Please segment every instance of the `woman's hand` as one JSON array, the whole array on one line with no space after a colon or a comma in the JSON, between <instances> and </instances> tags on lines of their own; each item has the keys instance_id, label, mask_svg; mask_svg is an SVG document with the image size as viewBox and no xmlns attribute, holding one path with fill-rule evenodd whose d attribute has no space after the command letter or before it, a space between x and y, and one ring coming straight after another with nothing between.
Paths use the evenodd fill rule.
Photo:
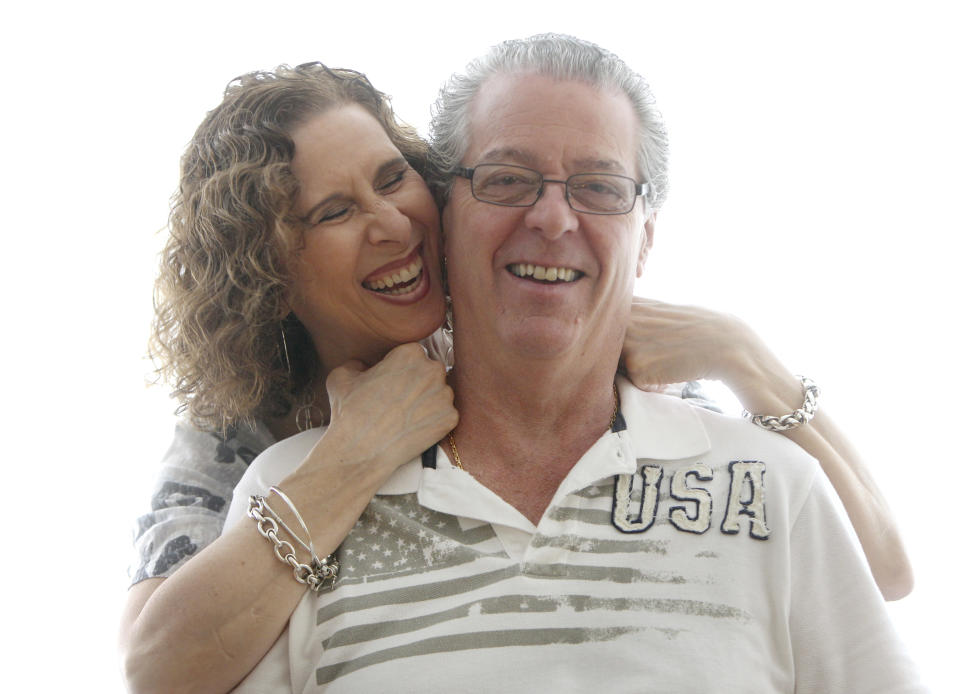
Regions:
<instances>
[{"instance_id":1,"label":"woman's hand","mask_svg":"<svg viewBox=\"0 0 960 694\"><path fill-rule=\"evenodd\" d=\"M456 426L459 417L453 405L453 391L447 384L444 366L428 357L420 345L413 343L398 346L389 352L382 361L367 369L358 361L350 361L331 371L326 380L331 416L330 426L324 438L328 445L336 443L350 451L350 458L388 467L389 472L418 455L438 441Z\"/></svg>"},{"instance_id":2,"label":"woman's hand","mask_svg":"<svg viewBox=\"0 0 960 694\"><path fill-rule=\"evenodd\" d=\"M778 359L748 325L735 316L699 307L675 305L634 296L621 361L630 380L639 387L648 390L657 390L660 386L704 379L719 380L731 390L745 409L753 412L785 414L799 407L803 403L802 389L794 375Z\"/></svg>"},{"instance_id":3,"label":"woman's hand","mask_svg":"<svg viewBox=\"0 0 960 694\"><path fill-rule=\"evenodd\" d=\"M674 305L634 296L621 361L631 380L640 388L651 389L668 384L703 379L729 380L736 369L736 364L742 360L741 350L756 338L744 323L732 316L697 307Z\"/></svg>"},{"instance_id":4,"label":"woman's hand","mask_svg":"<svg viewBox=\"0 0 960 694\"><path fill-rule=\"evenodd\" d=\"M129 689L138 692L226 692L236 685L258 662L280 635L305 588L292 578L290 567L278 561L253 524L245 521L228 530L170 578L145 580L132 588L122 627L123 651ZM442 365L429 359L417 343L395 347L381 362L365 370L361 362L350 362L330 372L327 381L331 410L331 426L302 463L278 484L300 509L320 557L335 551L378 489L395 469L431 446L455 426L458 418ZM299 524L279 502L275 506L293 528Z\"/></svg>"},{"instance_id":5,"label":"woman's hand","mask_svg":"<svg viewBox=\"0 0 960 694\"><path fill-rule=\"evenodd\" d=\"M656 390L658 386L700 379L718 379L731 389L745 409L753 413L782 415L797 409L803 402L802 389L796 378L745 323L732 316L697 307L677 306L642 298L634 298L621 361L633 384L648 390ZM864 462L840 430L821 408L811 422L783 433L817 459L840 497L864 550L875 580L887 601L902 598L911 591L913 582L911 567L890 510Z\"/></svg>"},{"instance_id":6,"label":"woman's hand","mask_svg":"<svg viewBox=\"0 0 960 694\"><path fill-rule=\"evenodd\" d=\"M301 510L306 523L322 556L333 551L354 525L371 498L400 466L415 458L440 440L457 424L458 415L453 405L453 390L447 385L444 365L427 357L421 345L410 343L393 348L379 363L366 369L360 361L350 361L332 370L326 379L331 415L330 426L299 466L280 482L280 486Z\"/></svg>"}]
</instances>

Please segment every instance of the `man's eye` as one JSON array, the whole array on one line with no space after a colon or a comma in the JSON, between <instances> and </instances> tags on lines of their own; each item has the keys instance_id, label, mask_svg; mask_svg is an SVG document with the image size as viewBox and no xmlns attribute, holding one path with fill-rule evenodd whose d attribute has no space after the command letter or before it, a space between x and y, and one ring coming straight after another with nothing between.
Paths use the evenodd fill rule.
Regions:
<instances>
[{"instance_id":1,"label":"man's eye","mask_svg":"<svg viewBox=\"0 0 960 694\"><path fill-rule=\"evenodd\" d=\"M602 197L622 199L629 197L629 192L628 187L625 182L618 179L608 178L586 179L579 179L574 183L569 184L573 195L589 198L598 198Z\"/></svg>"},{"instance_id":2,"label":"man's eye","mask_svg":"<svg viewBox=\"0 0 960 694\"><path fill-rule=\"evenodd\" d=\"M538 186L538 182L531 177L519 175L514 173L504 173L488 177L480 181L479 188L489 190L496 190L526 188Z\"/></svg>"},{"instance_id":3,"label":"man's eye","mask_svg":"<svg viewBox=\"0 0 960 694\"><path fill-rule=\"evenodd\" d=\"M584 189L591 192L605 194L616 194L619 192L612 186L607 183L599 182L592 182L583 186Z\"/></svg>"}]
</instances>

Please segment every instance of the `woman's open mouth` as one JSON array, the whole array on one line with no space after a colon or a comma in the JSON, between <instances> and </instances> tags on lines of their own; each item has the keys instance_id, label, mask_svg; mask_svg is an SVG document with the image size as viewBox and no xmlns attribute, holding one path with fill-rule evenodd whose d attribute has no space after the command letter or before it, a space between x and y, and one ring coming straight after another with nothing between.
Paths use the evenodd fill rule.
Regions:
<instances>
[{"instance_id":1,"label":"woman's open mouth","mask_svg":"<svg viewBox=\"0 0 960 694\"><path fill-rule=\"evenodd\" d=\"M418 253L412 260L402 267L393 269L388 273L372 279L363 280L362 284L365 288L388 296L402 296L414 292L423 278L423 261Z\"/></svg>"}]
</instances>

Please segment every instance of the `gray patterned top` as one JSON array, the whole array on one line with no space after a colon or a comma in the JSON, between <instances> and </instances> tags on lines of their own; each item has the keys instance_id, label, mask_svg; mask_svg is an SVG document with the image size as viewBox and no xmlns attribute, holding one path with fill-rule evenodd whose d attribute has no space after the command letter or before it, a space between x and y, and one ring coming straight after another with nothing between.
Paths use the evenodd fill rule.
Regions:
<instances>
[{"instance_id":1,"label":"gray patterned top","mask_svg":"<svg viewBox=\"0 0 960 694\"><path fill-rule=\"evenodd\" d=\"M155 577L168 577L189 559L219 536L232 498L234 488L254 458L275 441L267 427L258 421L254 427L237 427L224 437L195 429L185 422L178 422L172 444L162 460L152 494L150 511L137 518L134 533L134 555L128 570L132 583Z\"/></svg>"}]
</instances>

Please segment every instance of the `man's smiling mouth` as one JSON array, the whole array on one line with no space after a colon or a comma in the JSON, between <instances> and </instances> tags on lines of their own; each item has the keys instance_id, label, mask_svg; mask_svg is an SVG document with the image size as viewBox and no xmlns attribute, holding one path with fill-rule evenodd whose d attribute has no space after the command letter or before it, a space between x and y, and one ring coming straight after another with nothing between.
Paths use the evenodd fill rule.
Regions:
<instances>
[{"instance_id":1,"label":"man's smiling mouth","mask_svg":"<svg viewBox=\"0 0 960 694\"><path fill-rule=\"evenodd\" d=\"M515 263L507 266L507 270L515 276L523 279L528 278L544 282L555 283L566 283L573 282L582 277L584 273L578 270L566 267L533 265L528 263Z\"/></svg>"}]
</instances>

